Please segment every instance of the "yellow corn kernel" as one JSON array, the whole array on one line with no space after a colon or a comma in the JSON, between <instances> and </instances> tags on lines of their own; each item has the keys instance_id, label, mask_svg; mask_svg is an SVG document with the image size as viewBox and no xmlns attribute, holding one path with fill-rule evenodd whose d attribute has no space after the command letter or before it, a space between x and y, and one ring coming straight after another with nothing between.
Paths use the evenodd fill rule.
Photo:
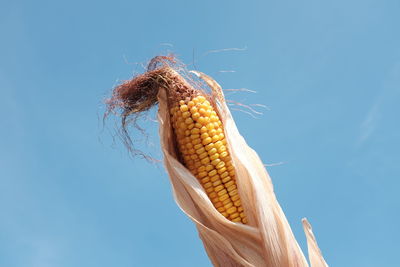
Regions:
<instances>
[{"instance_id":1,"label":"yellow corn kernel","mask_svg":"<svg viewBox=\"0 0 400 267\"><path fill-rule=\"evenodd\" d=\"M208 157L204 157L206 158L201 159L201 163L203 164L206 164L210 162L210 159Z\"/></svg>"},{"instance_id":2,"label":"yellow corn kernel","mask_svg":"<svg viewBox=\"0 0 400 267\"><path fill-rule=\"evenodd\" d=\"M212 138L208 137L204 139L203 138L202 143L204 145L206 145L212 142Z\"/></svg>"},{"instance_id":3,"label":"yellow corn kernel","mask_svg":"<svg viewBox=\"0 0 400 267\"><path fill-rule=\"evenodd\" d=\"M245 223L245 221L244 219L245 219L244 217L242 221L242 218L238 217L235 218L231 220L234 222L243 222L245 224L247 221L247 218Z\"/></svg>"},{"instance_id":4,"label":"yellow corn kernel","mask_svg":"<svg viewBox=\"0 0 400 267\"><path fill-rule=\"evenodd\" d=\"M217 174L217 171L214 169L207 174L211 177Z\"/></svg>"},{"instance_id":5,"label":"yellow corn kernel","mask_svg":"<svg viewBox=\"0 0 400 267\"><path fill-rule=\"evenodd\" d=\"M215 192L217 192L219 194L220 191L225 190L223 185L218 185L220 186L215 187Z\"/></svg>"},{"instance_id":6,"label":"yellow corn kernel","mask_svg":"<svg viewBox=\"0 0 400 267\"><path fill-rule=\"evenodd\" d=\"M206 183L210 181L210 178L209 177L205 177L200 180L202 184ZM200 178L198 174L197 176Z\"/></svg>"},{"instance_id":7,"label":"yellow corn kernel","mask_svg":"<svg viewBox=\"0 0 400 267\"><path fill-rule=\"evenodd\" d=\"M214 168L213 167L212 165L206 165L206 171L210 171Z\"/></svg>"},{"instance_id":8,"label":"yellow corn kernel","mask_svg":"<svg viewBox=\"0 0 400 267\"><path fill-rule=\"evenodd\" d=\"M240 208L238 210L239 212L243 210L243 209L244 208L238 206L241 206L241 202L242 201L238 200L234 202L234 205ZM241 208L242 210L240 210Z\"/></svg>"},{"instance_id":9,"label":"yellow corn kernel","mask_svg":"<svg viewBox=\"0 0 400 267\"><path fill-rule=\"evenodd\" d=\"M202 147L196 150L197 155L198 153L199 155L204 153L205 151L204 147Z\"/></svg>"},{"instance_id":10,"label":"yellow corn kernel","mask_svg":"<svg viewBox=\"0 0 400 267\"><path fill-rule=\"evenodd\" d=\"M206 128L210 131L214 130L215 132L217 131L215 130L214 129L214 124L212 123L208 123L206 126Z\"/></svg>"},{"instance_id":11,"label":"yellow corn kernel","mask_svg":"<svg viewBox=\"0 0 400 267\"><path fill-rule=\"evenodd\" d=\"M237 188L235 184L232 185L228 187L226 187L227 191L230 192L231 192Z\"/></svg>"},{"instance_id":12,"label":"yellow corn kernel","mask_svg":"<svg viewBox=\"0 0 400 267\"><path fill-rule=\"evenodd\" d=\"M210 130L208 132L211 137L213 137L217 135L219 133L214 129ZM213 124L209 124L207 125L211 125Z\"/></svg>"},{"instance_id":13,"label":"yellow corn kernel","mask_svg":"<svg viewBox=\"0 0 400 267\"><path fill-rule=\"evenodd\" d=\"M221 177L222 178L222 182L225 183L226 183L231 180L233 179L229 176L227 176L223 178Z\"/></svg>"},{"instance_id":14,"label":"yellow corn kernel","mask_svg":"<svg viewBox=\"0 0 400 267\"><path fill-rule=\"evenodd\" d=\"M215 193L217 192L213 192L209 194L209 196L211 199L216 198L218 198L217 194Z\"/></svg>"},{"instance_id":15,"label":"yellow corn kernel","mask_svg":"<svg viewBox=\"0 0 400 267\"><path fill-rule=\"evenodd\" d=\"M219 169L225 166L225 162L221 161L220 160L216 166L217 169Z\"/></svg>"},{"instance_id":16,"label":"yellow corn kernel","mask_svg":"<svg viewBox=\"0 0 400 267\"><path fill-rule=\"evenodd\" d=\"M218 180L212 183L214 187L215 187L222 184L221 180L218 179Z\"/></svg>"},{"instance_id":17,"label":"yellow corn kernel","mask_svg":"<svg viewBox=\"0 0 400 267\"><path fill-rule=\"evenodd\" d=\"M194 120L198 120L201 116L199 112L196 112L192 114L193 121Z\"/></svg>"},{"instance_id":18,"label":"yellow corn kernel","mask_svg":"<svg viewBox=\"0 0 400 267\"><path fill-rule=\"evenodd\" d=\"M213 192L214 188L212 187L208 188L207 187L206 192L209 193Z\"/></svg>"},{"instance_id":19,"label":"yellow corn kernel","mask_svg":"<svg viewBox=\"0 0 400 267\"><path fill-rule=\"evenodd\" d=\"M225 211L230 214L231 214L237 211L237 208L233 206L233 207L230 208Z\"/></svg>"},{"instance_id":20,"label":"yellow corn kernel","mask_svg":"<svg viewBox=\"0 0 400 267\"><path fill-rule=\"evenodd\" d=\"M191 115L191 113L187 111L183 112L182 113L182 117L186 119L187 117L188 119Z\"/></svg>"},{"instance_id":21,"label":"yellow corn kernel","mask_svg":"<svg viewBox=\"0 0 400 267\"><path fill-rule=\"evenodd\" d=\"M227 169L224 167L221 168L216 171L220 174L224 173Z\"/></svg>"},{"instance_id":22,"label":"yellow corn kernel","mask_svg":"<svg viewBox=\"0 0 400 267\"><path fill-rule=\"evenodd\" d=\"M201 134L201 139L205 139L210 136L207 134L209 133L205 132Z\"/></svg>"},{"instance_id":23,"label":"yellow corn kernel","mask_svg":"<svg viewBox=\"0 0 400 267\"><path fill-rule=\"evenodd\" d=\"M229 215L230 219L235 219L233 218L239 217L239 213L235 212L235 213Z\"/></svg>"},{"instance_id":24,"label":"yellow corn kernel","mask_svg":"<svg viewBox=\"0 0 400 267\"><path fill-rule=\"evenodd\" d=\"M214 144L212 143L207 145L206 144L205 148L208 152L209 151L213 148L214 148Z\"/></svg>"},{"instance_id":25,"label":"yellow corn kernel","mask_svg":"<svg viewBox=\"0 0 400 267\"><path fill-rule=\"evenodd\" d=\"M203 146L202 144L197 144L192 147L196 150L197 150L204 147Z\"/></svg>"},{"instance_id":26,"label":"yellow corn kernel","mask_svg":"<svg viewBox=\"0 0 400 267\"><path fill-rule=\"evenodd\" d=\"M206 152L204 152L198 156L201 160L202 159L208 157L208 153Z\"/></svg>"},{"instance_id":27,"label":"yellow corn kernel","mask_svg":"<svg viewBox=\"0 0 400 267\"><path fill-rule=\"evenodd\" d=\"M203 184L203 187L207 189L208 188L212 187L213 184L210 182Z\"/></svg>"},{"instance_id":28,"label":"yellow corn kernel","mask_svg":"<svg viewBox=\"0 0 400 267\"><path fill-rule=\"evenodd\" d=\"M223 190L217 191L217 195L222 196L227 194L227 190L225 189L221 189ZM216 188L220 186L224 187L221 185L217 186Z\"/></svg>"},{"instance_id":29,"label":"yellow corn kernel","mask_svg":"<svg viewBox=\"0 0 400 267\"><path fill-rule=\"evenodd\" d=\"M191 134L199 134L200 132L201 131L197 128L193 128L191 131Z\"/></svg>"},{"instance_id":30,"label":"yellow corn kernel","mask_svg":"<svg viewBox=\"0 0 400 267\"><path fill-rule=\"evenodd\" d=\"M214 154L210 156L210 160L212 161L219 158L219 154L217 153L215 154ZM207 151L206 153L208 154Z\"/></svg>"},{"instance_id":31,"label":"yellow corn kernel","mask_svg":"<svg viewBox=\"0 0 400 267\"><path fill-rule=\"evenodd\" d=\"M213 142L217 142L217 141L221 140L219 135L214 135L213 137L212 135L212 140Z\"/></svg>"},{"instance_id":32,"label":"yellow corn kernel","mask_svg":"<svg viewBox=\"0 0 400 267\"><path fill-rule=\"evenodd\" d=\"M225 208L223 207L221 207L217 209L218 211L223 212L225 211Z\"/></svg>"},{"instance_id":33,"label":"yellow corn kernel","mask_svg":"<svg viewBox=\"0 0 400 267\"><path fill-rule=\"evenodd\" d=\"M198 178L202 178L207 176L207 172L203 171L204 172L199 172L198 174Z\"/></svg>"},{"instance_id":34,"label":"yellow corn kernel","mask_svg":"<svg viewBox=\"0 0 400 267\"><path fill-rule=\"evenodd\" d=\"M186 123L184 124L189 124L193 123L193 120L190 118L186 118L184 122Z\"/></svg>"},{"instance_id":35,"label":"yellow corn kernel","mask_svg":"<svg viewBox=\"0 0 400 267\"><path fill-rule=\"evenodd\" d=\"M215 148L213 148L209 150L208 153L210 156L216 153L217 151L217 149Z\"/></svg>"},{"instance_id":36,"label":"yellow corn kernel","mask_svg":"<svg viewBox=\"0 0 400 267\"><path fill-rule=\"evenodd\" d=\"M232 204L234 203L230 202L224 205L224 206L228 213L229 213L228 210L230 208L234 205Z\"/></svg>"},{"instance_id":37,"label":"yellow corn kernel","mask_svg":"<svg viewBox=\"0 0 400 267\"><path fill-rule=\"evenodd\" d=\"M227 194L224 195L219 197L219 200L222 201L223 201L229 198L229 195Z\"/></svg>"},{"instance_id":38,"label":"yellow corn kernel","mask_svg":"<svg viewBox=\"0 0 400 267\"><path fill-rule=\"evenodd\" d=\"M217 165L222 161L219 159L215 159L210 163L215 166Z\"/></svg>"},{"instance_id":39,"label":"yellow corn kernel","mask_svg":"<svg viewBox=\"0 0 400 267\"><path fill-rule=\"evenodd\" d=\"M213 183L214 182L218 180L220 180L220 176L219 175L215 175L215 176L210 177L210 179Z\"/></svg>"},{"instance_id":40,"label":"yellow corn kernel","mask_svg":"<svg viewBox=\"0 0 400 267\"><path fill-rule=\"evenodd\" d=\"M198 111L197 107L193 106L190 108L190 112L193 114L197 112Z\"/></svg>"}]
</instances>

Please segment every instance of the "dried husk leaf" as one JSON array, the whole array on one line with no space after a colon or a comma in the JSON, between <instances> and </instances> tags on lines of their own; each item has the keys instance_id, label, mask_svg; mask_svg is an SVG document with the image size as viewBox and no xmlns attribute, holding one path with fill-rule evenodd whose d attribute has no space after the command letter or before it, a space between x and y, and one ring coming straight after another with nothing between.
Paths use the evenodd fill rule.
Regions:
<instances>
[{"instance_id":1,"label":"dried husk leaf","mask_svg":"<svg viewBox=\"0 0 400 267\"><path fill-rule=\"evenodd\" d=\"M310 224L307 220L307 219L303 218L302 221L307 240L308 248L309 259L311 267L327 267L328 265L325 261L319 248L315 237L313 233L312 228Z\"/></svg>"},{"instance_id":2,"label":"dried husk leaf","mask_svg":"<svg viewBox=\"0 0 400 267\"><path fill-rule=\"evenodd\" d=\"M209 77L199 72L193 72L206 82L212 89L216 107L225 128L225 134L228 146L236 173L239 193L249 222L247 225L229 221L216 210L198 181L183 164L178 161L174 144L174 136L171 126L168 105L167 93L163 87L158 91L158 101L159 105L158 118L160 125L160 135L165 167L169 175L173 190L175 200L184 213L192 219L195 224L210 259L215 266L259 266L276 267L309 266L293 234L285 216L275 196L271 180L262 162L255 151L248 146L243 138L239 133L231 114L225 102L221 88L216 82ZM319 250L309 224L305 224L305 228L312 267L327 266Z\"/></svg>"}]
</instances>

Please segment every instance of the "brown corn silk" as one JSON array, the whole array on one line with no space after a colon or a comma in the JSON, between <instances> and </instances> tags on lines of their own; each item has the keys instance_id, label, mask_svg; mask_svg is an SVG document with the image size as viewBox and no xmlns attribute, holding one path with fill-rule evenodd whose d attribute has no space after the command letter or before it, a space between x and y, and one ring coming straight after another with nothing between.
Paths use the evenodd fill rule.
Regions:
<instances>
[{"instance_id":1,"label":"brown corn silk","mask_svg":"<svg viewBox=\"0 0 400 267\"><path fill-rule=\"evenodd\" d=\"M159 106L158 119L160 126L159 131L165 167L169 175L175 200L184 213L195 223L208 255L214 266L261 266L274 267L309 266L293 234L285 216L275 196L271 180L262 162L255 151L248 146L238 130L224 99L223 93L218 83L208 76L199 72L191 72L207 83L211 90L208 99L212 103L222 122L227 145L235 170L237 186L243 207L248 220L248 224L236 223L228 220L216 210L199 181L182 163L176 145L175 135L171 124L169 111L172 99L178 94L192 94L199 91L198 84L185 80L181 74L183 70L171 65L173 58L167 57L156 57L149 64L149 71L117 87L112 98L108 103L111 110L117 107L123 108L122 123L126 122L126 117L133 113L146 110L157 102ZM303 225L307 239L309 260L312 267L323 267L328 266L319 249L309 223L303 218Z\"/></svg>"}]
</instances>

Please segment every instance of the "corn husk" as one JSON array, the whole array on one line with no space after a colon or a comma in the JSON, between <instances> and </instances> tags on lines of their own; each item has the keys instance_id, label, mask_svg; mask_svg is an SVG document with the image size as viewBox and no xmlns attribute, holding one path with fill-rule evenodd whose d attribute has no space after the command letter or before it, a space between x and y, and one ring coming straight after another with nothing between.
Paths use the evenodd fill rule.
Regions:
<instances>
[{"instance_id":1,"label":"corn husk","mask_svg":"<svg viewBox=\"0 0 400 267\"><path fill-rule=\"evenodd\" d=\"M242 203L249 222L247 225L229 221L216 210L199 182L182 163L178 162L174 142L174 135L171 126L166 89L161 88L158 93L158 101L159 105L158 116L160 137L165 166L171 182L175 200L184 213L195 223L208 255L214 266L259 266L276 267L309 266L293 234L286 218L275 196L271 180L262 162L255 151L248 146L243 138L239 133L231 114L225 102L221 88L213 79L200 72L193 72L211 87L215 105L223 123L228 147L236 173L238 188ZM303 224L307 239L311 267L323 267L328 266L323 258L316 242L309 223L303 218Z\"/></svg>"}]
</instances>

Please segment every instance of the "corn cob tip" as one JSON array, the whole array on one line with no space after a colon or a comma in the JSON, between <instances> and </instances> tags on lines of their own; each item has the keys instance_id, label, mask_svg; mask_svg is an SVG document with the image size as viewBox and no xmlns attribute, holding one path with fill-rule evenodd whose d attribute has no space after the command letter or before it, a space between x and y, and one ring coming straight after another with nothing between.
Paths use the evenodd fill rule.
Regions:
<instances>
[{"instance_id":1,"label":"corn cob tip","mask_svg":"<svg viewBox=\"0 0 400 267\"><path fill-rule=\"evenodd\" d=\"M226 141L223 125L215 108L215 104L213 99L184 78L173 57L166 57L160 56L152 59L148 66L148 71L125 82L115 88L112 96L107 102L110 112L119 109L121 113L123 134L126 138L125 142L129 149L133 146L126 128L128 122L133 122L127 118L132 118L134 123L140 113L148 110L157 103L158 92L161 88L165 89L168 97L168 105L172 129L175 135L176 153L180 162L186 166L203 187L210 200L217 211L226 218L234 222L248 223L244 213L237 188L235 173ZM144 155L139 151L134 149L135 154Z\"/></svg>"}]
</instances>

